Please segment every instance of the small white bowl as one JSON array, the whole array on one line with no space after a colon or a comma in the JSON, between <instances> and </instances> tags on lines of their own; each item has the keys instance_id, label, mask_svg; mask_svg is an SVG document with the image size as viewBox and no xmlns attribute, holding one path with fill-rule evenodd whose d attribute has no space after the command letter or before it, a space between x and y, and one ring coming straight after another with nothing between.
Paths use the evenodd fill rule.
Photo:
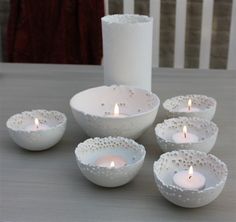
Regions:
<instances>
[{"instance_id":1,"label":"small white bowl","mask_svg":"<svg viewBox=\"0 0 236 222\"><path fill-rule=\"evenodd\" d=\"M74 95L70 101L72 112L75 118L78 123L86 133L88 136L93 137L120 136L135 139L139 137L154 121L159 107L160 101L156 95L143 89L134 88L129 86L118 86L115 85L111 86L103 86L89 89ZM121 116L114 116L114 110L115 104L118 104Z\"/></svg>"},{"instance_id":2,"label":"small white bowl","mask_svg":"<svg viewBox=\"0 0 236 222\"><path fill-rule=\"evenodd\" d=\"M55 145L62 137L65 131L67 119L63 113L57 111L37 110L33 110L31 111L26 111L19 114L16 114L9 118L6 123L9 133L14 142L19 145L19 146L28 150L35 151L39 151L47 149ZM38 128L34 125L35 117L39 120Z\"/></svg>"},{"instance_id":3,"label":"small white bowl","mask_svg":"<svg viewBox=\"0 0 236 222\"><path fill-rule=\"evenodd\" d=\"M191 150L182 150L178 151L174 151L163 154L160 157L156 162L154 162L153 168L155 181L159 190L164 197L171 202L179 206L190 208L194 208L203 206L208 204L217 198L223 189L226 181L228 172L226 164L213 155L202 152ZM180 187L176 186L173 182L173 176L178 172L183 170L187 170L191 164L194 169L202 174L206 179L206 183L204 188L200 190L186 190Z\"/></svg>"},{"instance_id":4,"label":"small white bowl","mask_svg":"<svg viewBox=\"0 0 236 222\"><path fill-rule=\"evenodd\" d=\"M96 184L101 186L108 187L115 187L123 185L127 183L133 179L139 171L143 164L146 153L144 146L141 145L130 139L119 137L107 137L103 138L99 138L89 139L84 142L79 144L75 150L75 154L78 165L82 173L87 179ZM123 159L126 164L120 167L107 167L101 166L97 164L98 160L108 156L117 157Z\"/></svg>"},{"instance_id":5,"label":"small white bowl","mask_svg":"<svg viewBox=\"0 0 236 222\"><path fill-rule=\"evenodd\" d=\"M166 111L168 117L177 117L181 116L192 117L198 117L210 120L213 118L216 110L217 103L215 99L204 95L186 95L184 96L179 96L168 99L163 103L163 107ZM182 110L186 108L187 108L189 99L193 100L192 101L192 111L190 112L187 110Z\"/></svg>"},{"instance_id":6,"label":"small white bowl","mask_svg":"<svg viewBox=\"0 0 236 222\"><path fill-rule=\"evenodd\" d=\"M216 124L210 121L201 118L193 117L181 117L177 118L165 119L163 123L159 123L155 128L155 133L157 141L159 146L163 152L167 152L175 150L183 150L181 149L190 150L195 150L204 152L208 153L212 149L215 144L217 138L218 132L218 128ZM187 126L187 132L188 130L187 137L189 133L196 135L198 138L198 140L194 142L180 143L176 142L173 138L173 135L177 133L182 133L183 129L183 126Z\"/></svg>"}]
</instances>

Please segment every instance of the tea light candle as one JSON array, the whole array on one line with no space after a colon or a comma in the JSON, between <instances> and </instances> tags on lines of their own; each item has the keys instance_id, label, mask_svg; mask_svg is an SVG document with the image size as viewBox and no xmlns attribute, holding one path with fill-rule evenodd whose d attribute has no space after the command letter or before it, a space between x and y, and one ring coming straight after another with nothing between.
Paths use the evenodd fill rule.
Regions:
<instances>
[{"instance_id":1,"label":"tea light candle","mask_svg":"<svg viewBox=\"0 0 236 222\"><path fill-rule=\"evenodd\" d=\"M114 111L113 114L109 115L105 115L109 117L113 117L120 118L125 117L128 115L122 114L120 112L119 105L116 103L114 107Z\"/></svg>"},{"instance_id":2,"label":"tea light candle","mask_svg":"<svg viewBox=\"0 0 236 222\"><path fill-rule=\"evenodd\" d=\"M46 130L50 128L49 126L45 124L41 124L38 118L35 118L34 120L34 124L32 124L25 127L26 131L35 131L42 130Z\"/></svg>"},{"instance_id":3,"label":"tea light candle","mask_svg":"<svg viewBox=\"0 0 236 222\"><path fill-rule=\"evenodd\" d=\"M184 189L189 190L199 190L203 188L204 188L206 179L205 178L201 173L194 171L192 166L190 166L189 170L181 171L177 173L174 175L173 180L174 184Z\"/></svg>"},{"instance_id":4,"label":"tea light candle","mask_svg":"<svg viewBox=\"0 0 236 222\"><path fill-rule=\"evenodd\" d=\"M173 134L172 138L175 143L195 143L199 141L198 136L197 136L194 134L187 132L187 128L185 125L183 128L183 132L181 132Z\"/></svg>"},{"instance_id":5,"label":"tea light candle","mask_svg":"<svg viewBox=\"0 0 236 222\"><path fill-rule=\"evenodd\" d=\"M126 165L126 162L122 157L118 156L110 155L106 155L108 156L104 156L96 160L96 163L95 163L97 166L111 168L119 168Z\"/></svg>"},{"instance_id":6,"label":"tea light candle","mask_svg":"<svg viewBox=\"0 0 236 222\"><path fill-rule=\"evenodd\" d=\"M192 107L192 101L190 98L188 101L187 107L186 107L179 109L179 112L199 112L200 110L200 109L196 107Z\"/></svg>"}]
</instances>

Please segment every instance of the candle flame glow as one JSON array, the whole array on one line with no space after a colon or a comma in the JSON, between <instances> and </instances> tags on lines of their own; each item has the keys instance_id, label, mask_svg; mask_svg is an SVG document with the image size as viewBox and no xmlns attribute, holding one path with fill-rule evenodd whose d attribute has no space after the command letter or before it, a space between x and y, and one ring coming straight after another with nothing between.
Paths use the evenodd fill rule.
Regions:
<instances>
[{"instance_id":1,"label":"candle flame glow","mask_svg":"<svg viewBox=\"0 0 236 222\"><path fill-rule=\"evenodd\" d=\"M39 122L38 118L35 118L34 122L37 129L39 126Z\"/></svg>"},{"instance_id":2,"label":"candle flame glow","mask_svg":"<svg viewBox=\"0 0 236 222\"><path fill-rule=\"evenodd\" d=\"M111 161L110 165L110 169L111 168L115 167L115 165L114 161Z\"/></svg>"},{"instance_id":3,"label":"candle flame glow","mask_svg":"<svg viewBox=\"0 0 236 222\"><path fill-rule=\"evenodd\" d=\"M193 175L193 167L191 165L188 172L189 176L189 179L191 179Z\"/></svg>"},{"instance_id":4,"label":"candle flame glow","mask_svg":"<svg viewBox=\"0 0 236 222\"><path fill-rule=\"evenodd\" d=\"M185 126L183 126L183 130L184 138L187 138L187 127Z\"/></svg>"},{"instance_id":5,"label":"candle flame glow","mask_svg":"<svg viewBox=\"0 0 236 222\"><path fill-rule=\"evenodd\" d=\"M119 107L117 103L116 102L114 109L114 114L115 116L119 116Z\"/></svg>"},{"instance_id":6,"label":"candle flame glow","mask_svg":"<svg viewBox=\"0 0 236 222\"><path fill-rule=\"evenodd\" d=\"M192 104L192 100L190 98L188 101L188 109L190 112Z\"/></svg>"}]
</instances>

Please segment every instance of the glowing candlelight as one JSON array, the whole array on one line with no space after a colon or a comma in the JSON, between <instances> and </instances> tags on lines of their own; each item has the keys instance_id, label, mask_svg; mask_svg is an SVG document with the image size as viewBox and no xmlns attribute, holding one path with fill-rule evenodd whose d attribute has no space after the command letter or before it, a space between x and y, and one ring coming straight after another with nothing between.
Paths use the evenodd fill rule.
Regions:
<instances>
[{"instance_id":1,"label":"glowing candlelight","mask_svg":"<svg viewBox=\"0 0 236 222\"><path fill-rule=\"evenodd\" d=\"M188 101L188 110L191 111L192 101L190 98Z\"/></svg>"},{"instance_id":2,"label":"glowing candlelight","mask_svg":"<svg viewBox=\"0 0 236 222\"><path fill-rule=\"evenodd\" d=\"M114 168L119 168L127 164L126 163L126 162L124 158L120 156L112 155L105 155L105 156L98 158L95 162L96 165L101 167Z\"/></svg>"},{"instance_id":3,"label":"glowing candlelight","mask_svg":"<svg viewBox=\"0 0 236 222\"><path fill-rule=\"evenodd\" d=\"M172 138L175 143L195 143L199 141L199 140L198 136L192 133L187 132L187 126L183 126L183 128L182 132L178 132L173 134Z\"/></svg>"},{"instance_id":4,"label":"glowing candlelight","mask_svg":"<svg viewBox=\"0 0 236 222\"><path fill-rule=\"evenodd\" d=\"M180 171L174 175L173 180L174 184L184 189L191 190L199 190L203 188L204 188L206 179L205 178L202 174L196 171L193 171L193 167L191 165L189 169L189 170Z\"/></svg>"},{"instance_id":5,"label":"glowing candlelight","mask_svg":"<svg viewBox=\"0 0 236 222\"><path fill-rule=\"evenodd\" d=\"M120 118L125 117L128 115L122 114L120 113L120 109L118 103L115 103L114 109L112 113L113 114L104 114L108 117L113 117Z\"/></svg>"},{"instance_id":6,"label":"glowing candlelight","mask_svg":"<svg viewBox=\"0 0 236 222\"><path fill-rule=\"evenodd\" d=\"M191 165L188 172L189 176L189 178L190 180L193 174L193 167Z\"/></svg>"},{"instance_id":7,"label":"glowing candlelight","mask_svg":"<svg viewBox=\"0 0 236 222\"><path fill-rule=\"evenodd\" d=\"M114 107L114 116L119 116L120 114L119 107L117 103L116 103Z\"/></svg>"},{"instance_id":8,"label":"glowing candlelight","mask_svg":"<svg viewBox=\"0 0 236 222\"><path fill-rule=\"evenodd\" d=\"M39 128L39 122L38 118L35 118L34 122L37 129Z\"/></svg>"},{"instance_id":9,"label":"glowing candlelight","mask_svg":"<svg viewBox=\"0 0 236 222\"><path fill-rule=\"evenodd\" d=\"M184 138L187 138L187 127L185 126L184 125L183 130Z\"/></svg>"},{"instance_id":10,"label":"glowing candlelight","mask_svg":"<svg viewBox=\"0 0 236 222\"><path fill-rule=\"evenodd\" d=\"M181 112L185 112L189 113L196 112L200 112L201 110L197 107L193 107L192 104L192 99L189 99L187 103L187 106L184 107L179 109L178 111Z\"/></svg>"},{"instance_id":11,"label":"glowing candlelight","mask_svg":"<svg viewBox=\"0 0 236 222\"><path fill-rule=\"evenodd\" d=\"M115 165L114 161L111 161L110 165L110 169L111 168L115 167Z\"/></svg>"}]
</instances>

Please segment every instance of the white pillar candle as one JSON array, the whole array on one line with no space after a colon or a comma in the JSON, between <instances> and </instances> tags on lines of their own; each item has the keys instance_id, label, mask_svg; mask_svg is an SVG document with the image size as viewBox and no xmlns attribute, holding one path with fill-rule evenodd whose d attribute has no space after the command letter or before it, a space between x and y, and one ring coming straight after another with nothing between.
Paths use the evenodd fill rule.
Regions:
<instances>
[{"instance_id":1,"label":"white pillar candle","mask_svg":"<svg viewBox=\"0 0 236 222\"><path fill-rule=\"evenodd\" d=\"M172 135L172 140L176 143L195 143L199 141L199 139L197 135L187 132L187 128L185 125L183 128L183 132L179 132Z\"/></svg>"},{"instance_id":2,"label":"white pillar candle","mask_svg":"<svg viewBox=\"0 0 236 222\"><path fill-rule=\"evenodd\" d=\"M104 73L104 81L105 85L117 84L120 85L130 85L151 91L152 58L152 40L153 18L146 16L123 14L125 15L109 15L102 18L103 51Z\"/></svg>"},{"instance_id":3,"label":"white pillar candle","mask_svg":"<svg viewBox=\"0 0 236 222\"><path fill-rule=\"evenodd\" d=\"M189 190L199 190L203 188L204 188L206 179L205 178L201 173L194 171L193 170L192 165L189 170L181 171L175 174L173 178L173 180L174 184L184 189Z\"/></svg>"},{"instance_id":4,"label":"white pillar candle","mask_svg":"<svg viewBox=\"0 0 236 222\"><path fill-rule=\"evenodd\" d=\"M127 164L126 163L126 162L122 157L113 155L106 155L108 156L104 156L96 160L96 163L95 163L97 166L111 168L119 168Z\"/></svg>"}]
</instances>

